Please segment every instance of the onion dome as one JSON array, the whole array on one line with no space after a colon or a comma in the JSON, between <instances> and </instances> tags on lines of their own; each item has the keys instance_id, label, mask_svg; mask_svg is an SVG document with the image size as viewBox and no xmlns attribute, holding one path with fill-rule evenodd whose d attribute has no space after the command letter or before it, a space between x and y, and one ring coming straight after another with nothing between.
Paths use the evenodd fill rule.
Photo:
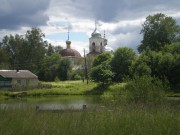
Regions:
<instances>
[{"instance_id":1,"label":"onion dome","mask_svg":"<svg viewBox=\"0 0 180 135\"><path fill-rule=\"evenodd\" d=\"M80 53L74 49L68 48L67 49L63 49L60 53L62 57L81 57Z\"/></svg>"},{"instance_id":2,"label":"onion dome","mask_svg":"<svg viewBox=\"0 0 180 135\"><path fill-rule=\"evenodd\" d=\"M101 37L101 34L97 29L96 27L94 31L91 35L93 37Z\"/></svg>"},{"instance_id":3,"label":"onion dome","mask_svg":"<svg viewBox=\"0 0 180 135\"><path fill-rule=\"evenodd\" d=\"M71 41L70 40L66 40L66 45L70 45L71 43Z\"/></svg>"},{"instance_id":4,"label":"onion dome","mask_svg":"<svg viewBox=\"0 0 180 135\"><path fill-rule=\"evenodd\" d=\"M71 49L71 41L69 39L69 30L68 33L68 39L66 41L66 49L63 49L60 53L62 57L73 57L80 58L81 57L80 53L76 50L75 49Z\"/></svg>"}]
</instances>

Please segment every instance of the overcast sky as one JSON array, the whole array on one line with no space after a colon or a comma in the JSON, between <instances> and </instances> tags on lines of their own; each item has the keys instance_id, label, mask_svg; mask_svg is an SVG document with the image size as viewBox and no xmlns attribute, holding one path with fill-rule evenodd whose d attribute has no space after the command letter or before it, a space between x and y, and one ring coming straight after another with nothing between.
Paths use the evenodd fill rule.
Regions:
<instances>
[{"instance_id":1,"label":"overcast sky","mask_svg":"<svg viewBox=\"0 0 180 135\"><path fill-rule=\"evenodd\" d=\"M99 30L104 36L104 29L106 32L106 38L109 40L108 45L114 49L125 46L130 47L136 50L142 39L140 32L143 23L148 15L152 15L156 13L163 13L176 19L178 24L180 24L180 0L114 0L32 0L0 0L0 41L5 35L14 34L23 34L32 27L39 27L46 36L45 39L55 45L60 45L65 47L65 40L67 40L67 26L70 30L70 39L72 43L71 47L78 50L82 54L84 47L88 52L89 38L94 29L94 23L96 19L99 23Z\"/></svg>"}]
</instances>

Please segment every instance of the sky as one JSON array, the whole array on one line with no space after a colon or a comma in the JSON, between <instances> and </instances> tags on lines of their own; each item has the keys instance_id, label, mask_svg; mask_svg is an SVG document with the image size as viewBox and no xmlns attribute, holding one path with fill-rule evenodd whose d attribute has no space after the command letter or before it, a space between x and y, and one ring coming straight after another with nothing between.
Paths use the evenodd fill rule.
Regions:
<instances>
[{"instance_id":1,"label":"sky","mask_svg":"<svg viewBox=\"0 0 180 135\"><path fill-rule=\"evenodd\" d=\"M71 48L78 50L82 55L84 48L88 53L89 39L95 28L95 21L99 22L98 23L98 29L103 36L105 31L106 38L108 39L108 46L115 50L120 47L129 47L137 51L137 47L141 42L143 36L140 32L142 28L142 25L148 15L153 15L157 13L162 13L172 17L177 20L177 24L180 24L180 0L33 0L0 0L0 42L5 35L16 34L24 34L33 27L39 27L45 35L45 40L54 45L60 45L64 48L66 47L67 33L69 28L70 35L70 39L72 43Z\"/></svg>"}]
</instances>

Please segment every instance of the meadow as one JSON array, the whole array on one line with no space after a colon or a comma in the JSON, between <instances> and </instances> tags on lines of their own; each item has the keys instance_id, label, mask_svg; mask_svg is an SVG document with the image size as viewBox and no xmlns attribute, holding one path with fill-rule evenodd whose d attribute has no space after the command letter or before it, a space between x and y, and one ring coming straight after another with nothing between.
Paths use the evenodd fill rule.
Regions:
<instances>
[{"instance_id":1,"label":"meadow","mask_svg":"<svg viewBox=\"0 0 180 135\"><path fill-rule=\"evenodd\" d=\"M100 85L97 83L90 81L89 80L89 84L86 84L86 82L78 81L60 81L58 82L40 82L42 83L40 84L52 86L49 88L41 88L35 89L17 90L9 92L7 91L0 91L0 100L6 98L10 97L15 98L20 97L36 97L49 96L68 95L101 95L105 97L108 97L113 95L118 89L118 91L124 88L125 85L126 87L126 83L119 83L108 85ZM168 92L166 92L166 96L171 97L180 97L180 93Z\"/></svg>"},{"instance_id":2,"label":"meadow","mask_svg":"<svg viewBox=\"0 0 180 135\"><path fill-rule=\"evenodd\" d=\"M149 106L137 105L127 105L117 106L111 107L106 110L101 111L96 111L64 112L38 112L34 109L31 108L27 109L9 109L5 108L0 110L0 134L3 135L49 135L111 135L180 135L180 116L179 109L177 109L178 105L174 104L174 105Z\"/></svg>"},{"instance_id":3,"label":"meadow","mask_svg":"<svg viewBox=\"0 0 180 135\"><path fill-rule=\"evenodd\" d=\"M0 93L0 97L15 97L32 98L36 97L40 98L44 96L73 95L99 95L102 100L103 109L101 109L99 105L93 108L77 111L72 110L68 111L56 111L50 110L46 111L38 111L33 107L26 107L14 108L0 107L0 134L5 135L53 135L122 135L180 135L180 100L165 99L161 100L162 101L156 99L153 91L160 88L161 84L156 87L147 80L149 79L140 80L138 77L139 82L128 83L132 85L127 85L127 83L122 83L110 85L97 85L97 83L91 82L87 85L87 84L80 81L54 82L46 83L52 85L51 89L44 88L25 91L8 92L4 92ZM129 94L128 90L123 92L123 88L125 90L126 87L130 91L132 87L135 93ZM142 102L144 100L144 96L148 99L147 102ZM141 93L137 95L140 89ZM149 87L147 92L147 84ZM152 100L157 100L156 103ZM145 90L147 93L143 94ZM132 94L136 94L132 97ZM138 100L135 97L138 96ZM135 101L140 101L140 102L133 102ZM177 92L176 96L179 94ZM129 97L131 98L124 98Z\"/></svg>"}]
</instances>

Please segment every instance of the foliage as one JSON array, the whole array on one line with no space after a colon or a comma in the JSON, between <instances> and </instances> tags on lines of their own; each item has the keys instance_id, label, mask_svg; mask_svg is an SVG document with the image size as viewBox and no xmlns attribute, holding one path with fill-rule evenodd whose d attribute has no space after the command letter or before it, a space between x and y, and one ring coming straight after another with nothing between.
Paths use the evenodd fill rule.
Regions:
<instances>
[{"instance_id":1,"label":"foliage","mask_svg":"<svg viewBox=\"0 0 180 135\"><path fill-rule=\"evenodd\" d=\"M136 54L133 50L133 49L125 47L121 48L119 48L115 51L114 56L112 59L111 64L112 68L112 72L116 73L115 74L114 78L113 79L113 80L119 82L117 81L122 81L125 76L129 76L130 74L130 73L129 69L131 65L133 60L135 59L136 55Z\"/></svg>"},{"instance_id":2,"label":"foliage","mask_svg":"<svg viewBox=\"0 0 180 135\"><path fill-rule=\"evenodd\" d=\"M76 69L78 70L72 70L69 75L70 76L70 80L81 80L84 76L84 71L80 69Z\"/></svg>"},{"instance_id":3,"label":"foliage","mask_svg":"<svg viewBox=\"0 0 180 135\"><path fill-rule=\"evenodd\" d=\"M103 53L99 55L94 59L93 63L93 67L97 66L103 63L103 62L111 59L111 54L109 53Z\"/></svg>"},{"instance_id":4,"label":"foliage","mask_svg":"<svg viewBox=\"0 0 180 135\"><path fill-rule=\"evenodd\" d=\"M156 78L148 76L143 76L141 77L135 76L132 80L128 81L127 84L124 89L125 89L126 93L127 100L132 102L139 103L159 103L163 100L164 96L164 91L168 89L168 86L166 82L162 82L162 81Z\"/></svg>"},{"instance_id":5,"label":"foliage","mask_svg":"<svg viewBox=\"0 0 180 135\"><path fill-rule=\"evenodd\" d=\"M180 42L178 42L171 44L167 45L166 44L162 50L162 52L166 53L170 53L174 55L180 54Z\"/></svg>"},{"instance_id":6,"label":"foliage","mask_svg":"<svg viewBox=\"0 0 180 135\"><path fill-rule=\"evenodd\" d=\"M144 52L134 61L133 62L130 69L132 75L136 75L141 76L146 75L153 76L157 77L162 80L166 80L167 79L172 87L177 87L175 86L179 85L180 75L180 44L178 41L177 43L169 45L166 45L161 51L157 52L149 50L147 50Z\"/></svg>"},{"instance_id":7,"label":"foliage","mask_svg":"<svg viewBox=\"0 0 180 135\"><path fill-rule=\"evenodd\" d=\"M59 70L59 66L62 60L62 59L59 53L53 53L53 54L49 56L45 56L39 69L38 76L40 80L47 81L54 81L56 77L60 77L58 76Z\"/></svg>"},{"instance_id":8,"label":"foliage","mask_svg":"<svg viewBox=\"0 0 180 135\"><path fill-rule=\"evenodd\" d=\"M90 75L92 80L96 82L102 82L103 84L108 83L110 83L111 82L114 75L114 74L111 70L110 59L111 61L111 55L108 53L103 53L99 55L94 59L93 63L93 67L92 67Z\"/></svg>"},{"instance_id":9,"label":"foliage","mask_svg":"<svg viewBox=\"0 0 180 135\"><path fill-rule=\"evenodd\" d=\"M54 80L56 82L60 82L60 79L56 76Z\"/></svg>"},{"instance_id":10,"label":"foliage","mask_svg":"<svg viewBox=\"0 0 180 135\"><path fill-rule=\"evenodd\" d=\"M44 35L39 28L33 28L32 29L27 31L25 35L20 35L16 34L15 36L11 35L10 36L6 36L3 38L2 47L6 49L7 53L9 56L9 61L11 65L11 68L20 69L27 69L37 73L39 66L38 64L42 61L45 54L45 44L43 40Z\"/></svg>"},{"instance_id":11,"label":"foliage","mask_svg":"<svg viewBox=\"0 0 180 135\"><path fill-rule=\"evenodd\" d=\"M160 13L153 15L149 15L146 19L146 20L142 26L143 26L141 32L143 35L143 39L141 42L140 47L139 45L138 50L140 53L142 52L148 48L151 50L156 51L160 51L166 44L170 44L176 42L180 40L180 26L176 24L176 20L175 20L171 17L169 17L161 13Z\"/></svg>"},{"instance_id":12,"label":"foliage","mask_svg":"<svg viewBox=\"0 0 180 135\"><path fill-rule=\"evenodd\" d=\"M7 53L5 49L0 47L0 69L8 69L9 63L9 55L8 57Z\"/></svg>"},{"instance_id":13,"label":"foliage","mask_svg":"<svg viewBox=\"0 0 180 135\"><path fill-rule=\"evenodd\" d=\"M61 81L64 81L69 79L69 73L71 69L71 64L69 59L65 58L63 58L60 63L58 67L58 72L59 70L58 75L58 76Z\"/></svg>"},{"instance_id":14,"label":"foliage","mask_svg":"<svg viewBox=\"0 0 180 135\"><path fill-rule=\"evenodd\" d=\"M52 55L53 53L60 53L63 49L61 46L54 46L50 44L46 46L48 46L48 48L46 54L49 56ZM48 44L48 43L47 43Z\"/></svg>"},{"instance_id":15,"label":"foliage","mask_svg":"<svg viewBox=\"0 0 180 135\"><path fill-rule=\"evenodd\" d=\"M141 54L141 55L137 57L138 58L133 61L131 66L130 69L131 76L140 76L147 75L151 76L151 69L148 64L150 60L148 56L144 54Z\"/></svg>"},{"instance_id":16,"label":"foliage","mask_svg":"<svg viewBox=\"0 0 180 135\"><path fill-rule=\"evenodd\" d=\"M89 72L90 70L91 72L91 68L93 67L93 62L95 58L96 57L90 55L86 57L87 68Z\"/></svg>"},{"instance_id":17,"label":"foliage","mask_svg":"<svg viewBox=\"0 0 180 135\"><path fill-rule=\"evenodd\" d=\"M114 77L114 73L111 71L111 67L108 61L106 61L100 64L101 65L96 66L91 69L91 79L96 82L102 82L103 84L108 83L110 83L111 82L113 77Z\"/></svg>"}]
</instances>

